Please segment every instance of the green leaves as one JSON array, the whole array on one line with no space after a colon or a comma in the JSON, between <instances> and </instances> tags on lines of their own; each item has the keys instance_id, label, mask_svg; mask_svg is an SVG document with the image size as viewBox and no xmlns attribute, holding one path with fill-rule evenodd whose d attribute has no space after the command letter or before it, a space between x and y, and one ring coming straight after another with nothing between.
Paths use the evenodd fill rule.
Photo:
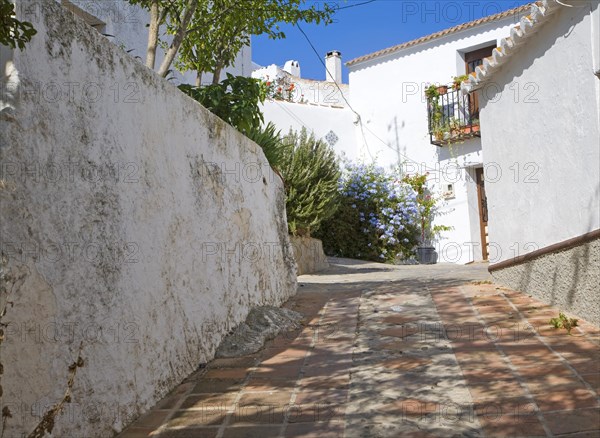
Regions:
<instances>
[{"instance_id":1,"label":"green leaves","mask_svg":"<svg viewBox=\"0 0 600 438\"><path fill-rule=\"evenodd\" d=\"M290 146L281 139L280 131L276 131L276 126L270 121L264 128L260 127L251 129L246 135L261 147L270 166L276 171L280 173L282 166L290 152Z\"/></svg>"},{"instance_id":2,"label":"green leaves","mask_svg":"<svg viewBox=\"0 0 600 438\"><path fill-rule=\"evenodd\" d=\"M295 235L304 235L308 236L319 229L323 221L331 217L337 210L339 203L339 196L337 188L340 175L339 165L333 149L323 141L315 139L314 135L308 135L304 127L300 134L291 132L284 138L284 142L289 146L288 154L281 166L281 171L285 182L286 192L286 207L289 231Z\"/></svg>"},{"instance_id":3,"label":"green leaves","mask_svg":"<svg viewBox=\"0 0 600 438\"><path fill-rule=\"evenodd\" d=\"M197 101L223 120L245 134L260 127L263 117L258 104L264 102L266 95L265 85L260 80L228 74L226 79L220 83L204 87L196 87L185 84L178 88Z\"/></svg>"},{"instance_id":4,"label":"green leaves","mask_svg":"<svg viewBox=\"0 0 600 438\"><path fill-rule=\"evenodd\" d=\"M33 36L37 33L32 24L28 22L21 21L15 18L15 14L14 5L8 0L0 0L0 45L8 46L13 49L17 47L21 50L25 49L25 44L29 42Z\"/></svg>"},{"instance_id":5,"label":"green leaves","mask_svg":"<svg viewBox=\"0 0 600 438\"><path fill-rule=\"evenodd\" d=\"M570 335L573 328L578 326L578 319L573 318L569 318L563 313L559 311L559 317L550 319L549 324L553 326L556 329L564 328L567 332L568 335Z\"/></svg>"},{"instance_id":6,"label":"green leaves","mask_svg":"<svg viewBox=\"0 0 600 438\"><path fill-rule=\"evenodd\" d=\"M357 164L346 163L345 171L339 185L341 204L336 214L323 223L317 237L321 239L326 254L335 256L394 263L397 258L410 256L413 248L418 243L418 232L416 224L417 204L415 191L406 183L399 181L395 173L386 171L372 163L368 164L362 163Z\"/></svg>"},{"instance_id":7,"label":"green leaves","mask_svg":"<svg viewBox=\"0 0 600 438\"><path fill-rule=\"evenodd\" d=\"M221 70L232 65L241 49L250 43L250 35L267 35L272 39L283 39L286 35L279 28L278 23L296 24L300 22L331 24L335 8L326 3L322 5L314 4L305 8L306 0L250 0L242 2L238 0L201 0L190 25L187 36L182 45L176 65L182 71L191 70L201 72L212 72L217 81ZM173 26L168 26L168 32L173 33Z\"/></svg>"}]
</instances>

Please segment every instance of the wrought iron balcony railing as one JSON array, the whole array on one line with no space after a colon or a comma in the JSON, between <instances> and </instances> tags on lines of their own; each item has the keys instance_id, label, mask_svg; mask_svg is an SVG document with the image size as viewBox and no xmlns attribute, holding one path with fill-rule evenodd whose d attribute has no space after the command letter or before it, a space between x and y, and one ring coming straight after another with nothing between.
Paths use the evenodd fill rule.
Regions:
<instances>
[{"instance_id":1,"label":"wrought iron balcony railing","mask_svg":"<svg viewBox=\"0 0 600 438\"><path fill-rule=\"evenodd\" d=\"M428 91L427 102L430 142L435 145L440 146L462 141L474 137L480 137L479 114L479 107L476 94L472 93L467 95L463 94L461 90L453 87L444 86L440 86L436 88L432 88Z\"/></svg>"}]
</instances>

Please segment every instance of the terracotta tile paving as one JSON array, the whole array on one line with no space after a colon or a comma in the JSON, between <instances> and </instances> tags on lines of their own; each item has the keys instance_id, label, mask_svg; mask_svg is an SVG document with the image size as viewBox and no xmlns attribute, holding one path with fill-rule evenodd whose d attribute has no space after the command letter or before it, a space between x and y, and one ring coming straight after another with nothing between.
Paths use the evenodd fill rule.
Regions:
<instances>
[{"instance_id":1,"label":"terracotta tile paving","mask_svg":"<svg viewBox=\"0 0 600 438\"><path fill-rule=\"evenodd\" d=\"M396 270L370 263L368 271L360 271L362 265L354 262L333 267L327 281L320 281L318 276L309 276L304 288L286 306L304 314L306 325L300 330L284 334L268 342L259 353L232 359L216 359L188 379L121 434L121 438L156 437L160 438L381 437L435 437L458 436L489 437L600 437L600 329L582 320L571 336L548 325L549 318L557 316L558 310L520 293L490 284L474 284L472 280L486 280L485 270L462 267L400 267ZM346 281L343 275L353 269L365 279Z\"/></svg>"}]
</instances>

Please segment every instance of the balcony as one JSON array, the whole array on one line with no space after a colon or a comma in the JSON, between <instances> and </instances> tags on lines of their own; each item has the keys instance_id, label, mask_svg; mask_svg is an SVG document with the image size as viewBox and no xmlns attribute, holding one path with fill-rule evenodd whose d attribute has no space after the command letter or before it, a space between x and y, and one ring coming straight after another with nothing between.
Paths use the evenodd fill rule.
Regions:
<instances>
[{"instance_id":1,"label":"balcony","mask_svg":"<svg viewBox=\"0 0 600 438\"><path fill-rule=\"evenodd\" d=\"M430 86L426 90L430 143L438 146L442 146L463 141L475 137L480 137L479 114L479 107L476 94L472 93L467 95L463 94L458 86Z\"/></svg>"}]
</instances>

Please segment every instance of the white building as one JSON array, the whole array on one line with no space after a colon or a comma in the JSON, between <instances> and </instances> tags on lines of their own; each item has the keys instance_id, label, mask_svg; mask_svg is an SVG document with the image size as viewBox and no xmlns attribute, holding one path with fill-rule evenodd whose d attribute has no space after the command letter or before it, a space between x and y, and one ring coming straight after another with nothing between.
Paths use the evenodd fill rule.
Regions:
<instances>
[{"instance_id":1,"label":"white building","mask_svg":"<svg viewBox=\"0 0 600 438\"><path fill-rule=\"evenodd\" d=\"M357 158L356 142L353 128L357 120L357 115L348 107L349 87L341 82L342 72L341 52L337 51L330 51L325 58L327 80L321 81L301 78L301 67L298 61L294 60L287 61L282 69L275 65L257 68L252 72L252 77L262 79L270 83L277 97L268 99L262 106L265 122L272 122L285 134L291 130L299 131L304 127L317 138L327 141L339 155L344 155L352 160Z\"/></svg>"},{"instance_id":2,"label":"white building","mask_svg":"<svg viewBox=\"0 0 600 438\"><path fill-rule=\"evenodd\" d=\"M494 243L495 263L490 264L490 271L499 282L532 295L599 324L600 317L600 178L600 8L597 1L564 1L546 0L532 7L526 18L507 32L495 52L462 87L467 93L478 89L481 105L481 125L484 162L496 171L493 178L490 171L487 180L488 203L490 214L490 240Z\"/></svg>"},{"instance_id":3,"label":"white building","mask_svg":"<svg viewBox=\"0 0 600 438\"><path fill-rule=\"evenodd\" d=\"M523 6L448 29L349 61L350 103L361 117L355 129L359 155L376 159L379 164L386 166L403 164L403 171L410 174L429 172L430 185L435 193L445 194L445 205L436 223L453 227L452 231L444 233L437 244L438 261L465 263L488 258L487 215L485 192L483 185L484 163L480 137L485 138L487 134L484 129L478 130L478 106L476 97L463 97L459 90L450 89L446 95L439 97L444 119L456 118L462 127L461 140L450 138L450 131L437 142L430 130L427 100L424 95L426 84L450 84L453 78L470 72L486 58L521 17L529 11L529 7Z\"/></svg>"}]
</instances>

